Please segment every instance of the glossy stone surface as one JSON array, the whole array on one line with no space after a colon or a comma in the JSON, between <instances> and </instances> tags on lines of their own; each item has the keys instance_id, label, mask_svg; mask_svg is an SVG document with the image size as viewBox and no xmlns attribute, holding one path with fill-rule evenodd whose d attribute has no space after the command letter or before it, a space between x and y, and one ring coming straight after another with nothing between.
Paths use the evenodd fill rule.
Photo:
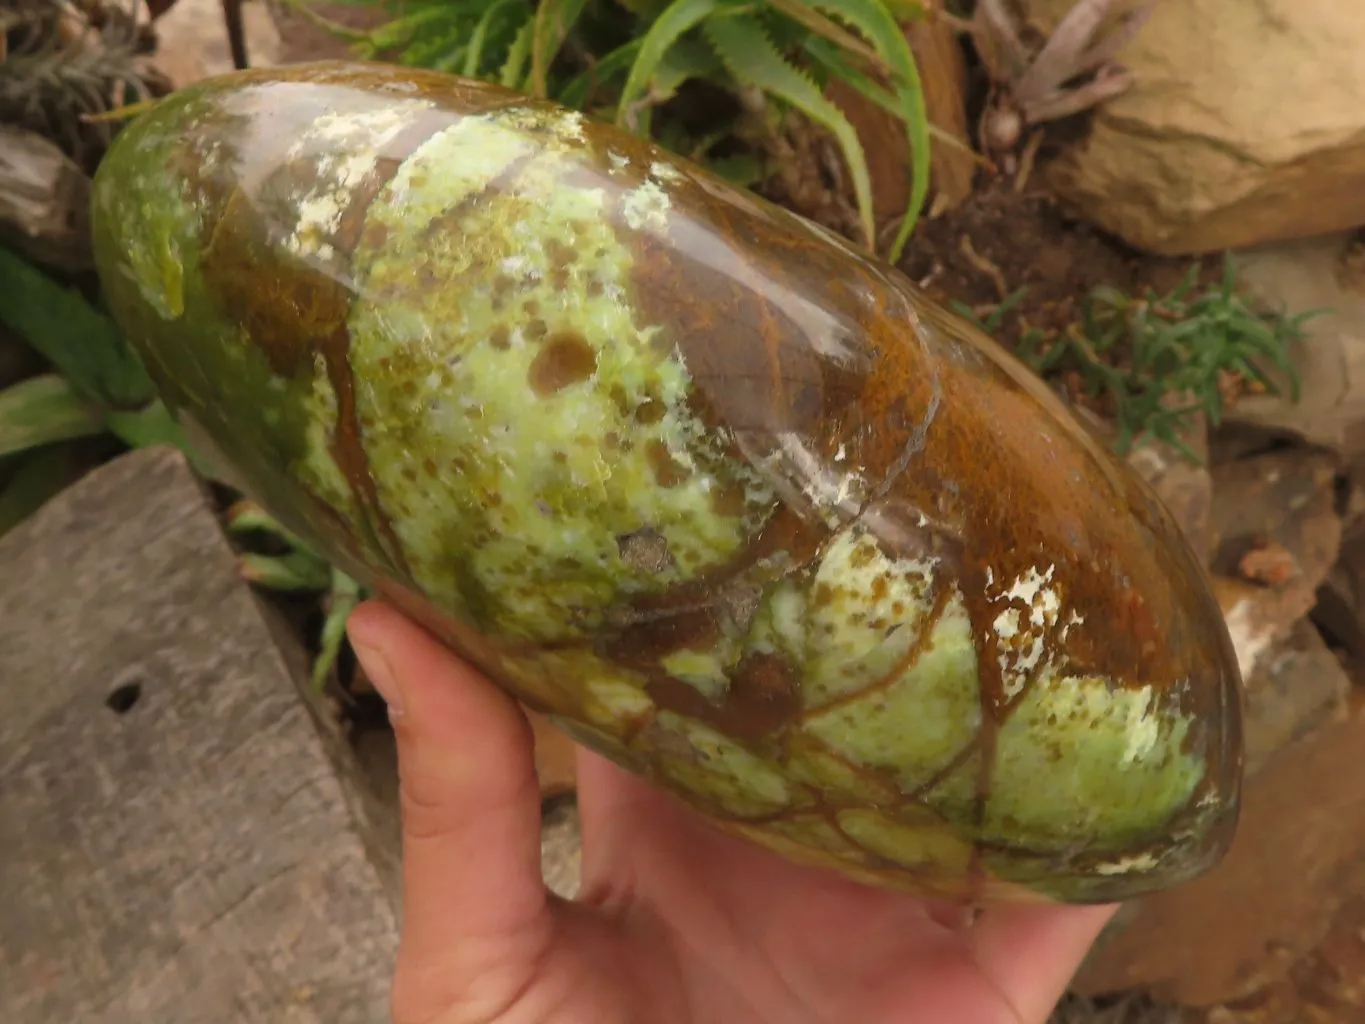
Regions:
<instances>
[{"instance_id":1,"label":"glossy stone surface","mask_svg":"<svg viewBox=\"0 0 1365 1024\"><path fill-rule=\"evenodd\" d=\"M927 302L901 275L818 228L640 140L556 107L478 83L381 66L326 64L242 73L182 90L124 130L99 172L93 208L98 264L114 312L182 421L281 519L584 743L672 789L724 827L799 860L828 864L858 879L956 899L1110 901L1191 878L1221 857L1236 821L1241 771L1239 677L1220 612L1176 528L1142 483L1081 428L1043 385L968 326Z\"/></svg>"}]
</instances>

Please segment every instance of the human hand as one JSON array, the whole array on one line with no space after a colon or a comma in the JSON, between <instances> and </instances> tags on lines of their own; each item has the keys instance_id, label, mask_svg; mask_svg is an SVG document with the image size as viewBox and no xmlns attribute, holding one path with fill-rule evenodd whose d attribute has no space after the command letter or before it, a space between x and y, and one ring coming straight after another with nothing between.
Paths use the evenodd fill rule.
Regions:
<instances>
[{"instance_id":1,"label":"human hand","mask_svg":"<svg viewBox=\"0 0 1365 1024\"><path fill-rule=\"evenodd\" d=\"M721 833L673 798L587 751L579 750L578 797L583 844L581 893L576 902L561 900L543 886L540 861L540 804L531 728L515 701L393 609L373 601L354 611L348 630L363 667L388 701L398 741L403 827L404 918L392 994L394 1024L1043 1024L1114 907L1001 907L988 909L971 923L950 908L845 881L831 872L803 867Z\"/></svg>"}]
</instances>

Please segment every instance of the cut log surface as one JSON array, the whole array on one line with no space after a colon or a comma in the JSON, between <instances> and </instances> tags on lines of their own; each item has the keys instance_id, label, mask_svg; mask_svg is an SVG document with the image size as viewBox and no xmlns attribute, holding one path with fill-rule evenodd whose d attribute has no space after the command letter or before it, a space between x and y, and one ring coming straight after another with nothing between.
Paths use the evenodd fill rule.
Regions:
<instances>
[{"instance_id":1,"label":"cut log surface","mask_svg":"<svg viewBox=\"0 0 1365 1024\"><path fill-rule=\"evenodd\" d=\"M393 912L324 748L256 599L236 575L235 560L201 487L177 453L156 449L130 454L94 472L0 541L0 668L5 714L0 717L0 1018L8 1024L217 1024L378 1023L388 1020L388 988L397 931Z\"/></svg>"}]
</instances>

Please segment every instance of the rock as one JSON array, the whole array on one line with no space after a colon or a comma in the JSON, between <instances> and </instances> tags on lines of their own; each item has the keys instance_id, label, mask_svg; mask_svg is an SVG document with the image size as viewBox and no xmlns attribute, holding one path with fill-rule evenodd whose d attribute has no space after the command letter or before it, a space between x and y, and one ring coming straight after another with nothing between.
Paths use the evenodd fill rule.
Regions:
<instances>
[{"instance_id":1,"label":"rock","mask_svg":"<svg viewBox=\"0 0 1365 1024\"><path fill-rule=\"evenodd\" d=\"M398 939L396 918L367 852L367 841L331 765L288 662L237 566L207 495L177 451L146 448L98 468L0 541L0 647L0 678L5 682L5 714L0 717L0 834L4 840L0 866L0 1016L9 1024L195 1021L199 1024L372 1024L387 1019L390 970Z\"/></svg>"},{"instance_id":2,"label":"rock","mask_svg":"<svg viewBox=\"0 0 1365 1024\"><path fill-rule=\"evenodd\" d=\"M1246 773L1253 776L1274 753L1341 714L1351 689L1350 679L1335 653L1329 649L1318 630L1307 620L1301 620L1293 629L1288 640L1261 659L1258 669L1245 681L1244 741Z\"/></svg>"},{"instance_id":3,"label":"rock","mask_svg":"<svg viewBox=\"0 0 1365 1024\"><path fill-rule=\"evenodd\" d=\"M178 0L155 23L158 49L152 63L176 88L232 71L233 65L223 14L222 0ZM252 67L262 67L280 63L283 52L283 41L267 6L260 2L244 2L241 7L248 59Z\"/></svg>"},{"instance_id":4,"label":"rock","mask_svg":"<svg viewBox=\"0 0 1365 1024\"><path fill-rule=\"evenodd\" d=\"M1136 81L1132 90L1097 109L1085 140L1067 148L1046 170L1048 182L1083 216L1140 249L1162 254L1200 253L1331 232L1365 224L1365 104L1365 22L1357 5L1333 0L1261 0L1185 0L1156 4L1149 22L1120 55ZM1076 0L1026 0L1027 21L1038 31L1049 34Z\"/></svg>"},{"instance_id":5,"label":"rock","mask_svg":"<svg viewBox=\"0 0 1365 1024\"><path fill-rule=\"evenodd\" d=\"M1336 914L1324 939L1307 955L1296 961L1289 972L1251 997L1216 1007L1186 1024L1338 1024L1365 1019L1365 902L1365 896L1358 895L1349 900ZM1365 862L1353 874L1347 886L1355 893L1365 892Z\"/></svg>"},{"instance_id":6,"label":"rock","mask_svg":"<svg viewBox=\"0 0 1365 1024\"><path fill-rule=\"evenodd\" d=\"M1193 427L1181 440L1202 461L1194 463L1169 445L1157 442L1141 444L1130 453L1127 460L1155 491L1172 515L1199 558L1206 564L1211 551L1210 524L1213 496L1212 478L1207 466L1208 447L1206 422L1203 415L1196 417Z\"/></svg>"},{"instance_id":7,"label":"rock","mask_svg":"<svg viewBox=\"0 0 1365 1024\"><path fill-rule=\"evenodd\" d=\"M0 124L0 244L6 244L34 262L63 271L79 271L91 268L88 209L91 183L79 166L52 142L33 132Z\"/></svg>"},{"instance_id":8,"label":"rock","mask_svg":"<svg viewBox=\"0 0 1365 1024\"><path fill-rule=\"evenodd\" d=\"M1326 579L1318 589L1316 604L1312 613L1315 622L1330 638L1345 648L1358 663L1365 664L1365 523L1357 521L1346 528L1340 555Z\"/></svg>"},{"instance_id":9,"label":"rock","mask_svg":"<svg viewBox=\"0 0 1365 1024\"><path fill-rule=\"evenodd\" d=\"M559 801L548 804L543 813L541 850L542 875L548 888L563 899L574 899L578 894L581 881L581 839L579 819L576 804L572 801Z\"/></svg>"},{"instance_id":10,"label":"rock","mask_svg":"<svg viewBox=\"0 0 1365 1024\"><path fill-rule=\"evenodd\" d=\"M1335 486L1339 460L1330 453L1288 449L1278 449L1212 468L1213 501L1209 526L1214 586L1236 649L1244 679L1251 676L1261 656L1277 642L1287 638L1295 624L1314 608L1317 589L1327 576L1340 550L1343 523L1336 509ZM1268 581L1258 565L1272 544L1289 556L1289 563L1281 559L1283 572Z\"/></svg>"},{"instance_id":11,"label":"rock","mask_svg":"<svg viewBox=\"0 0 1365 1024\"><path fill-rule=\"evenodd\" d=\"M1365 893L1360 851L1365 848L1365 817L1355 812L1365 801L1365 774L1359 770L1360 752L1365 746L1365 704L1354 693L1344 712L1273 755L1247 782L1239 830L1226 860L1210 873L1186 885L1143 899L1131 926L1109 937L1076 977L1073 987L1085 996L1147 987L1156 998L1196 1006L1212 1006L1245 998L1287 974L1299 957L1318 946L1342 903Z\"/></svg>"},{"instance_id":12,"label":"rock","mask_svg":"<svg viewBox=\"0 0 1365 1024\"><path fill-rule=\"evenodd\" d=\"M1350 235L1338 235L1271 246L1236 254L1240 283L1250 302L1261 308L1295 314L1317 310L1325 311L1304 323L1304 336L1289 347L1300 380L1301 392L1296 402L1285 387L1280 395L1244 395L1227 413L1228 424L1249 425L1340 451L1348 460L1365 456L1365 276L1346 273L1356 242Z\"/></svg>"}]
</instances>

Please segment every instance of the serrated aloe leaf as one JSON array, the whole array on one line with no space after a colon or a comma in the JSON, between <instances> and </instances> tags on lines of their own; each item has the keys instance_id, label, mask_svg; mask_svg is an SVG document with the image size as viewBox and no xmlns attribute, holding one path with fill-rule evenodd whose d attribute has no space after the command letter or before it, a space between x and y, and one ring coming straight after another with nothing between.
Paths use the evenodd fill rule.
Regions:
<instances>
[{"instance_id":1,"label":"serrated aloe leaf","mask_svg":"<svg viewBox=\"0 0 1365 1024\"><path fill-rule=\"evenodd\" d=\"M758 89L801 111L832 134L840 146L852 176L862 230L869 248L875 247L875 230L870 181L864 150L853 126L808 75L791 64L775 47L761 24L749 15L736 15L708 18L701 26L730 75L741 85Z\"/></svg>"},{"instance_id":2,"label":"serrated aloe leaf","mask_svg":"<svg viewBox=\"0 0 1365 1024\"><path fill-rule=\"evenodd\" d=\"M922 211L928 193L930 172L930 135L924 93L913 51L898 21L882 0L809 0L811 6L851 25L870 42L876 53L889 71L896 100L895 114L905 126L911 153L911 193L905 213L888 253L891 262L898 261ZM786 4L799 3L803 0L783 0Z\"/></svg>"},{"instance_id":3,"label":"serrated aloe leaf","mask_svg":"<svg viewBox=\"0 0 1365 1024\"><path fill-rule=\"evenodd\" d=\"M717 0L676 0L663 10L641 39L639 51L622 90L616 117L617 125L632 131L639 131L637 106L648 91L649 85L661 62L682 36L714 13L718 6Z\"/></svg>"},{"instance_id":4,"label":"serrated aloe leaf","mask_svg":"<svg viewBox=\"0 0 1365 1024\"><path fill-rule=\"evenodd\" d=\"M522 24L515 36L499 73L500 84L506 87L515 89L519 87L523 77L526 64L529 58L535 24L534 14Z\"/></svg>"}]
</instances>

